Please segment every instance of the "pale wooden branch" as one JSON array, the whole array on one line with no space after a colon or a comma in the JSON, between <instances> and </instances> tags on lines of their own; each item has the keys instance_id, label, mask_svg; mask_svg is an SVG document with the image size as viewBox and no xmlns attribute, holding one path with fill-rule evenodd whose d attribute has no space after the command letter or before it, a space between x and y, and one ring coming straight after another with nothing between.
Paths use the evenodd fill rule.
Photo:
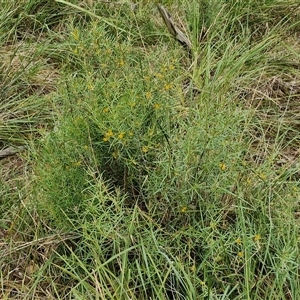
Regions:
<instances>
[{"instance_id":1,"label":"pale wooden branch","mask_svg":"<svg viewBox=\"0 0 300 300\"><path fill-rule=\"evenodd\" d=\"M24 148L22 147L7 147L7 148L0 150L0 159L3 158L13 155L19 152Z\"/></svg>"},{"instance_id":2,"label":"pale wooden branch","mask_svg":"<svg viewBox=\"0 0 300 300\"><path fill-rule=\"evenodd\" d=\"M170 34L179 42L190 50L192 49L192 44L189 39L176 25L172 19L171 15L170 14L162 5L158 5L158 9Z\"/></svg>"}]
</instances>

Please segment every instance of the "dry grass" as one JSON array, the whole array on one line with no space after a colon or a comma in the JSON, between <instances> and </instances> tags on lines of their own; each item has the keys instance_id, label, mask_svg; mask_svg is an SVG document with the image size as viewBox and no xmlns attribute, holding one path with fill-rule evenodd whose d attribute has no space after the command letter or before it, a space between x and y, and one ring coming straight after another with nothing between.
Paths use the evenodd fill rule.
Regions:
<instances>
[{"instance_id":1,"label":"dry grass","mask_svg":"<svg viewBox=\"0 0 300 300\"><path fill-rule=\"evenodd\" d=\"M34 43L30 44L26 43L17 43L12 45L2 46L0 51L1 59L1 73L5 75L5 79L1 84L3 92L6 92L8 97L12 97L19 93L21 93L24 97L32 95L41 95L49 93L55 90L57 81L59 77L59 71L52 65L48 61L48 59L42 56L42 48L39 52L40 45ZM13 90L12 87L16 87Z\"/></svg>"}]
</instances>

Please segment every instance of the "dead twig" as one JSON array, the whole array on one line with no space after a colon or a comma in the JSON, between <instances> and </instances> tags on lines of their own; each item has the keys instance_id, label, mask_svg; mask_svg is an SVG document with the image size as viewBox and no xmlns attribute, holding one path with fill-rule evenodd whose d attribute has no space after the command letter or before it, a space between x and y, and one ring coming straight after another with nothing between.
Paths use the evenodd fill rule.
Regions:
<instances>
[{"instance_id":1,"label":"dead twig","mask_svg":"<svg viewBox=\"0 0 300 300\"><path fill-rule=\"evenodd\" d=\"M171 15L170 14L162 5L158 5L158 9L163 19L165 24L167 27L170 34L179 42L184 46L188 48L188 50L192 50L192 44L188 37L178 28L172 19Z\"/></svg>"},{"instance_id":2,"label":"dead twig","mask_svg":"<svg viewBox=\"0 0 300 300\"><path fill-rule=\"evenodd\" d=\"M7 147L7 148L0 150L0 159L5 158L5 157L13 155L19 152L25 148L23 147Z\"/></svg>"}]
</instances>

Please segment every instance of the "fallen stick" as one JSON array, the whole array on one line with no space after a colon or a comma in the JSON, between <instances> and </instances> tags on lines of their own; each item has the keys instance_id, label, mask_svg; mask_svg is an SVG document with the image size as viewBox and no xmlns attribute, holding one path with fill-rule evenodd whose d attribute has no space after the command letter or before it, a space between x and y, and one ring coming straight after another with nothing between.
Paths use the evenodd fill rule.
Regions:
<instances>
[{"instance_id":1,"label":"fallen stick","mask_svg":"<svg viewBox=\"0 0 300 300\"><path fill-rule=\"evenodd\" d=\"M22 147L7 147L7 148L0 150L0 159L5 158L5 157L13 155L19 152L24 148Z\"/></svg>"},{"instance_id":2,"label":"fallen stick","mask_svg":"<svg viewBox=\"0 0 300 300\"><path fill-rule=\"evenodd\" d=\"M188 38L176 25L172 19L171 15L170 14L162 5L158 5L158 9L170 34L179 42L184 46L188 48L188 50L192 50L192 44Z\"/></svg>"}]
</instances>

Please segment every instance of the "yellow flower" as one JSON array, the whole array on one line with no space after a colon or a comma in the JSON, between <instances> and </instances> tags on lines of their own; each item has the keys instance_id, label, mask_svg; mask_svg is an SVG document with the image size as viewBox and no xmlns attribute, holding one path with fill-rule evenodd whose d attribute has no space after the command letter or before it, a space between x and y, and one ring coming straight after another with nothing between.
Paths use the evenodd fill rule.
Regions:
<instances>
[{"instance_id":1,"label":"yellow flower","mask_svg":"<svg viewBox=\"0 0 300 300\"><path fill-rule=\"evenodd\" d=\"M169 70L171 70L171 71L175 69L174 65L170 64L172 65L169 65Z\"/></svg>"},{"instance_id":2,"label":"yellow flower","mask_svg":"<svg viewBox=\"0 0 300 300\"><path fill-rule=\"evenodd\" d=\"M107 133L107 136L111 137L112 135L113 137L113 133L111 129L109 129Z\"/></svg>"},{"instance_id":3,"label":"yellow flower","mask_svg":"<svg viewBox=\"0 0 300 300\"><path fill-rule=\"evenodd\" d=\"M220 163L219 166L222 171L224 171L226 168L226 164L224 163Z\"/></svg>"},{"instance_id":4,"label":"yellow flower","mask_svg":"<svg viewBox=\"0 0 300 300\"><path fill-rule=\"evenodd\" d=\"M72 165L76 167L80 166L82 163L81 161L76 161L78 162L74 162Z\"/></svg>"},{"instance_id":5,"label":"yellow flower","mask_svg":"<svg viewBox=\"0 0 300 300\"><path fill-rule=\"evenodd\" d=\"M118 136L119 139L123 139L125 134L125 132L121 132Z\"/></svg>"},{"instance_id":6,"label":"yellow flower","mask_svg":"<svg viewBox=\"0 0 300 300\"><path fill-rule=\"evenodd\" d=\"M261 235L260 234L256 234L253 238L254 242L259 242L260 238L261 240Z\"/></svg>"},{"instance_id":7,"label":"yellow flower","mask_svg":"<svg viewBox=\"0 0 300 300\"><path fill-rule=\"evenodd\" d=\"M76 29L78 28L74 29L71 33L74 39L78 41L79 39L79 35L80 33L78 29Z\"/></svg>"},{"instance_id":8,"label":"yellow flower","mask_svg":"<svg viewBox=\"0 0 300 300\"><path fill-rule=\"evenodd\" d=\"M155 109L159 109L160 108L160 104L156 103L155 102L154 107Z\"/></svg>"},{"instance_id":9,"label":"yellow flower","mask_svg":"<svg viewBox=\"0 0 300 300\"><path fill-rule=\"evenodd\" d=\"M107 107L103 109L103 113L107 113L109 111L109 107L108 109Z\"/></svg>"},{"instance_id":10,"label":"yellow flower","mask_svg":"<svg viewBox=\"0 0 300 300\"><path fill-rule=\"evenodd\" d=\"M109 129L105 134L105 138L104 136L103 141L108 141L110 137L114 136L113 135L113 133L111 129Z\"/></svg>"},{"instance_id":11,"label":"yellow flower","mask_svg":"<svg viewBox=\"0 0 300 300\"><path fill-rule=\"evenodd\" d=\"M122 67L122 66L126 65L125 64L123 60L121 60L117 62L118 66Z\"/></svg>"},{"instance_id":12,"label":"yellow flower","mask_svg":"<svg viewBox=\"0 0 300 300\"><path fill-rule=\"evenodd\" d=\"M129 159L131 160L129 161L135 165L139 164L133 159Z\"/></svg>"},{"instance_id":13,"label":"yellow flower","mask_svg":"<svg viewBox=\"0 0 300 300\"><path fill-rule=\"evenodd\" d=\"M191 268L190 266L190 269L193 273L196 272L196 266L194 264Z\"/></svg>"},{"instance_id":14,"label":"yellow flower","mask_svg":"<svg viewBox=\"0 0 300 300\"><path fill-rule=\"evenodd\" d=\"M94 90L94 85L92 83L88 83L88 90L92 90L90 91Z\"/></svg>"},{"instance_id":15,"label":"yellow flower","mask_svg":"<svg viewBox=\"0 0 300 300\"><path fill-rule=\"evenodd\" d=\"M239 245L243 244L242 243L242 242L241 238L238 238L238 240L237 238L235 242Z\"/></svg>"},{"instance_id":16,"label":"yellow flower","mask_svg":"<svg viewBox=\"0 0 300 300\"><path fill-rule=\"evenodd\" d=\"M173 85L171 84L165 84L164 87L165 90L167 91L171 89L172 89Z\"/></svg>"},{"instance_id":17,"label":"yellow flower","mask_svg":"<svg viewBox=\"0 0 300 300\"><path fill-rule=\"evenodd\" d=\"M217 227L217 224L214 222L210 222L210 226L214 231Z\"/></svg>"},{"instance_id":18,"label":"yellow flower","mask_svg":"<svg viewBox=\"0 0 300 300\"><path fill-rule=\"evenodd\" d=\"M112 156L115 158L113 159L117 159L119 157L119 153L115 151L112 153Z\"/></svg>"},{"instance_id":19,"label":"yellow flower","mask_svg":"<svg viewBox=\"0 0 300 300\"><path fill-rule=\"evenodd\" d=\"M237 253L237 255L240 259L241 258L244 256L244 253L240 251L240 252Z\"/></svg>"},{"instance_id":20,"label":"yellow flower","mask_svg":"<svg viewBox=\"0 0 300 300\"><path fill-rule=\"evenodd\" d=\"M164 76L160 73L156 73L153 75L159 79L162 79Z\"/></svg>"},{"instance_id":21,"label":"yellow flower","mask_svg":"<svg viewBox=\"0 0 300 300\"><path fill-rule=\"evenodd\" d=\"M161 70L162 73L164 73L168 71L167 67L162 67Z\"/></svg>"},{"instance_id":22,"label":"yellow flower","mask_svg":"<svg viewBox=\"0 0 300 300\"><path fill-rule=\"evenodd\" d=\"M263 180L266 179L266 175L265 174L261 172L259 175L259 178Z\"/></svg>"},{"instance_id":23,"label":"yellow flower","mask_svg":"<svg viewBox=\"0 0 300 300\"><path fill-rule=\"evenodd\" d=\"M219 256L214 257L214 261L216 262L220 262L223 258L221 255L217 255Z\"/></svg>"},{"instance_id":24,"label":"yellow flower","mask_svg":"<svg viewBox=\"0 0 300 300\"><path fill-rule=\"evenodd\" d=\"M145 95L147 100L151 99L152 95L152 93L150 92L146 92Z\"/></svg>"},{"instance_id":25,"label":"yellow flower","mask_svg":"<svg viewBox=\"0 0 300 300\"><path fill-rule=\"evenodd\" d=\"M146 153L148 152L148 147L147 146L143 146L142 149L143 152Z\"/></svg>"},{"instance_id":26,"label":"yellow flower","mask_svg":"<svg viewBox=\"0 0 300 300\"><path fill-rule=\"evenodd\" d=\"M181 210L182 213L183 211L183 213L187 211L187 206L183 206Z\"/></svg>"}]
</instances>

